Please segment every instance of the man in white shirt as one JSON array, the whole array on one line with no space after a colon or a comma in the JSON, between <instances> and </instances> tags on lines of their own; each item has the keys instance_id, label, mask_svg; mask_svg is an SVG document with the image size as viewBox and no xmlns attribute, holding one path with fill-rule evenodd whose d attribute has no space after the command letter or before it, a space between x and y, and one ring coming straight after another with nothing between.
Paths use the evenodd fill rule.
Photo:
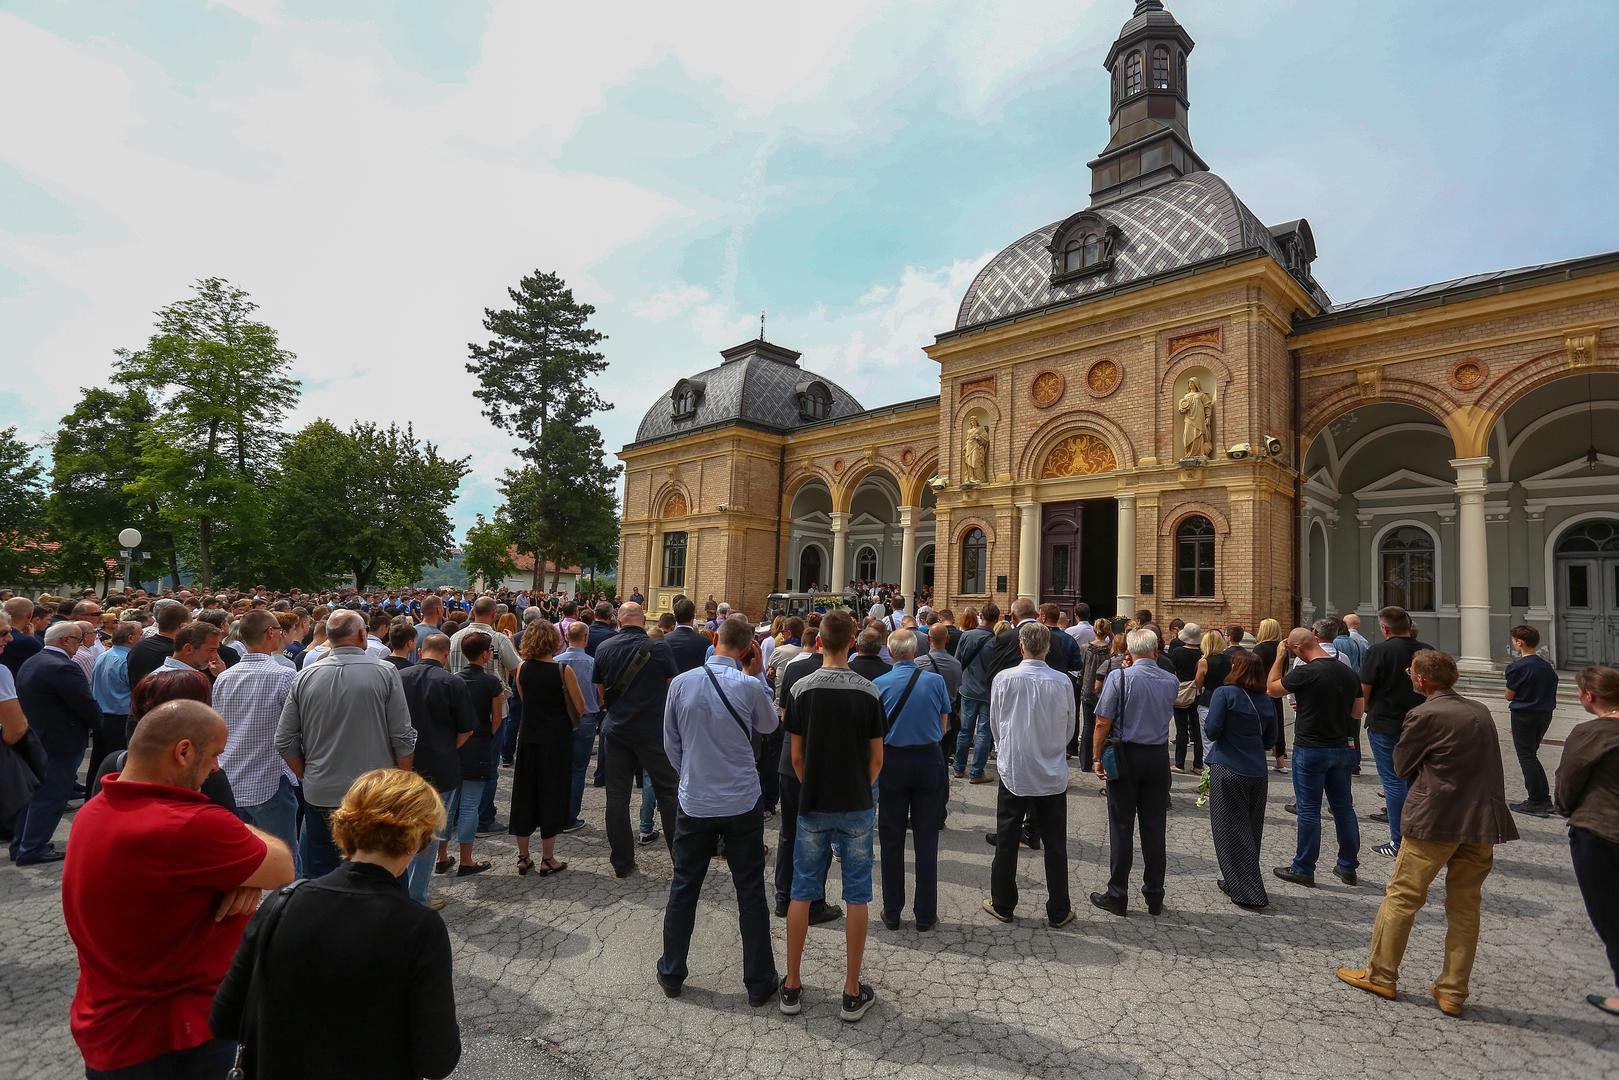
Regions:
<instances>
[{"instance_id":1,"label":"man in white shirt","mask_svg":"<svg viewBox=\"0 0 1619 1080\"><path fill-rule=\"evenodd\" d=\"M1359 644L1362 657L1370 648L1370 642L1360 633L1360 618L1358 614L1352 612L1343 616L1342 622L1349 637Z\"/></svg>"},{"instance_id":2,"label":"man in white shirt","mask_svg":"<svg viewBox=\"0 0 1619 1080\"><path fill-rule=\"evenodd\" d=\"M991 685L990 713L998 760L997 841L992 869L991 894L982 905L997 921L1012 922L1018 899L1015 864L1026 818L1040 834L1044 852L1048 897L1046 912L1052 928L1065 926L1075 918L1069 899L1066 845L1066 790L1069 782L1066 748L1075 731L1075 699L1071 679L1045 664L1052 631L1037 622L1025 621L1017 631L1023 662L996 675Z\"/></svg>"},{"instance_id":3,"label":"man in white shirt","mask_svg":"<svg viewBox=\"0 0 1619 1080\"><path fill-rule=\"evenodd\" d=\"M1064 631L1082 648L1096 639L1095 629L1091 621L1092 614L1088 604L1081 602L1074 605L1073 624Z\"/></svg>"}]
</instances>

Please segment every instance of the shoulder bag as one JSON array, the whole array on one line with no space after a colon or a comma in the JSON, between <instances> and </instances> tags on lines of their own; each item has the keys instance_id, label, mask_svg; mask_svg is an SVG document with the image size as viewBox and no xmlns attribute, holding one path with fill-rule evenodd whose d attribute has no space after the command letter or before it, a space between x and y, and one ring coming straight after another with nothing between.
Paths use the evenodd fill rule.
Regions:
<instances>
[{"instance_id":1,"label":"shoulder bag","mask_svg":"<svg viewBox=\"0 0 1619 1080\"><path fill-rule=\"evenodd\" d=\"M910 695L921 675L922 670L919 666L913 672L893 710L885 715L885 732L892 729L902 713Z\"/></svg>"},{"instance_id":2,"label":"shoulder bag","mask_svg":"<svg viewBox=\"0 0 1619 1080\"><path fill-rule=\"evenodd\" d=\"M1108 780L1113 781L1127 779L1126 759L1122 749L1123 741L1120 733L1125 719L1127 704L1127 669L1122 667L1118 669L1121 676L1119 714L1110 727L1108 737L1104 744L1102 755L1103 768Z\"/></svg>"},{"instance_id":3,"label":"shoulder bag","mask_svg":"<svg viewBox=\"0 0 1619 1080\"><path fill-rule=\"evenodd\" d=\"M249 1074L249 1046L256 1023L262 971L269 942L294 891L306 880L297 879L278 889L267 905L263 926L255 941L253 965L244 1002L239 1041L232 1066L227 1075L227 1080L246 1080Z\"/></svg>"},{"instance_id":4,"label":"shoulder bag","mask_svg":"<svg viewBox=\"0 0 1619 1080\"><path fill-rule=\"evenodd\" d=\"M607 690L615 699L626 693L636 678L649 662L653 644L651 638L645 638L634 655L627 663L624 669Z\"/></svg>"}]
</instances>

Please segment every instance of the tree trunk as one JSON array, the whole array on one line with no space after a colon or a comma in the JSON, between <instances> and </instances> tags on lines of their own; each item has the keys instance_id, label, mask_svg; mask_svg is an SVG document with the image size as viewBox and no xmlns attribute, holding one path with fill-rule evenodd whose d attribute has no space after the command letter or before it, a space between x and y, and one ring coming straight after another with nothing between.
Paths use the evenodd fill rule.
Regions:
<instances>
[{"instance_id":1,"label":"tree trunk","mask_svg":"<svg viewBox=\"0 0 1619 1080\"><path fill-rule=\"evenodd\" d=\"M544 560L538 551L532 554L533 560L533 569L531 589L536 592L540 591L543 585L544 565Z\"/></svg>"},{"instance_id":2,"label":"tree trunk","mask_svg":"<svg viewBox=\"0 0 1619 1080\"><path fill-rule=\"evenodd\" d=\"M210 557L211 525L211 519L205 516L199 521L199 569L203 591L212 592L211 578L212 572ZM178 579L175 586L178 590Z\"/></svg>"}]
</instances>

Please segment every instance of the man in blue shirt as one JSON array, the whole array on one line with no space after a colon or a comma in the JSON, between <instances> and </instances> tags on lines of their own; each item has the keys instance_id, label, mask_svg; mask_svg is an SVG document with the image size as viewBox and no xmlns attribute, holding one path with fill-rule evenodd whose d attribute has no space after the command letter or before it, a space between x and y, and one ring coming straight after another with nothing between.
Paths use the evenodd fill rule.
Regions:
<instances>
[{"instance_id":1,"label":"man in blue shirt","mask_svg":"<svg viewBox=\"0 0 1619 1080\"><path fill-rule=\"evenodd\" d=\"M600 715L600 701L595 682L594 661L585 649L591 623L576 620L568 629L566 649L557 656L557 661L573 669L583 700L583 709L579 725L575 728L571 763L570 822L562 831L575 832L586 824L580 816L586 772L595 742Z\"/></svg>"},{"instance_id":2,"label":"man in blue shirt","mask_svg":"<svg viewBox=\"0 0 1619 1080\"><path fill-rule=\"evenodd\" d=\"M101 713L101 722L92 733L88 777L94 778L105 755L127 749L126 727L130 711L132 692L128 680L127 659L130 650L141 636L141 626L134 622L121 622L116 625L108 648L96 660L92 671L91 688Z\"/></svg>"},{"instance_id":3,"label":"man in blue shirt","mask_svg":"<svg viewBox=\"0 0 1619 1080\"><path fill-rule=\"evenodd\" d=\"M1118 916L1126 915L1136 821L1140 822L1144 874L1142 892L1151 916L1162 911L1167 863L1166 813L1171 780L1167 747L1178 681L1156 663L1159 645L1155 632L1140 628L1127 635L1129 666L1108 674L1095 710L1096 724L1093 746L1095 772L1107 782L1111 877L1106 892L1090 894L1093 905ZM1118 729L1118 778L1108 778L1102 756L1110 733Z\"/></svg>"},{"instance_id":4,"label":"man in blue shirt","mask_svg":"<svg viewBox=\"0 0 1619 1080\"><path fill-rule=\"evenodd\" d=\"M726 619L720 626L715 654L709 661L676 677L669 685L663 720L663 743L669 762L679 773L677 817L673 840L673 875L664 923L664 949L657 965L657 979L667 996L678 997L687 974L687 957L703 880L721 842L736 890L743 947L743 977L750 1005L761 1007L774 998L779 982L773 956L764 883L765 856L759 779L754 759L753 737L774 731L779 722L766 691L755 677L761 661L745 619Z\"/></svg>"},{"instance_id":5,"label":"man in blue shirt","mask_svg":"<svg viewBox=\"0 0 1619 1080\"><path fill-rule=\"evenodd\" d=\"M904 855L906 828L909 823L916 845L916 893L913 906L918 931L931 931L937 920L938 843L943 807L949 793L941 743L951 714L950 694L943 676L916 665L917 639L913 630L905 627L888 635L887 648L895 663L891 671L872 681L878 689L887 722L883 766L878 778L883 908L881 918L887 929L898 930L904 903Z\"/></svg>"},{"instance_id":6,"label":"man in blue shirt","mask_svg":"<svg viewBox=\"0 0 1619 1080\"><path fill-rule=\"evenodd\" d=\"M1521 656L1505 669L1506 690L1513 742L1527 788L1527 799L1511 805L1512 811L1542 817L1549 815L1552 805L1546 773L1538 757L1539 746L1548 729L1556 703L1558 677L1551 664L1537 653L1541 635L1533 626L1519 624L1510 630L1512 644Z\"/></svg>"}]
</instances>

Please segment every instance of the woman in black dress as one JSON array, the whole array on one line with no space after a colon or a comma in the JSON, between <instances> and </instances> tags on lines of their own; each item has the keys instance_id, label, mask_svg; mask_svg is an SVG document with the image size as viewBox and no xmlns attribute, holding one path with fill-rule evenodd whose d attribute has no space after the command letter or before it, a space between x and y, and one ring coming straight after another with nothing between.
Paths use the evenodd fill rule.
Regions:
<instances>
[{"instance_id":1,"label":"woman in black dress","mask_svg":"<svg viewBox=\"0 0 1619 1080\"><path fill-rule=\"evenodd\" d=\"M1274 665L1280 642L1281 630L1278 620L1267 617L1259 623L1256 634L1257 640L1253 650L1260 660L1263 668L1268 673ZM1283 772L1287 750L1282 697L1272 697L1273 714L1277 721L1277 736L1273 751L1275 759L1274 771Z\"/></svg>"},{"instance_id":2,"label":"woman in black dress","mask_svg":"<svg viewBox=\"0 0 1619 1080\"><path fill-rule=\"evenodd\" d=\"M1194 680L1199 692L1196 708L1196 720L1192 737L1198 741L1198 755L1194 768L1201 773L1207 744L1202 725L1207 716L1214 692L1224 684L1230 671L1230 656L1226 654L1227 644L1225 635L1220 630L1207 630L1201 638L1201 657L1196 666Z\"/></svg>"},{"instance_id":3,"label":"woman in black dress","mask_svg":"<svg viewBox=\"0 0 1619 1080\"><path fill-rule=\"evenodd\" d=\"M517 839L519 875L525 875L536 866L530 856L530 838L537 827L542 839L541 877L565 870L567 864L554 858L555 837L571 822L570 805L573 731L583 710L583 698L573 670L555 660L563 644L554 624L542 618L530 624L524 633L520 653L523 660L516 677L524 715L515 757L509 830Z\"/></svg>"}]
</instances>

